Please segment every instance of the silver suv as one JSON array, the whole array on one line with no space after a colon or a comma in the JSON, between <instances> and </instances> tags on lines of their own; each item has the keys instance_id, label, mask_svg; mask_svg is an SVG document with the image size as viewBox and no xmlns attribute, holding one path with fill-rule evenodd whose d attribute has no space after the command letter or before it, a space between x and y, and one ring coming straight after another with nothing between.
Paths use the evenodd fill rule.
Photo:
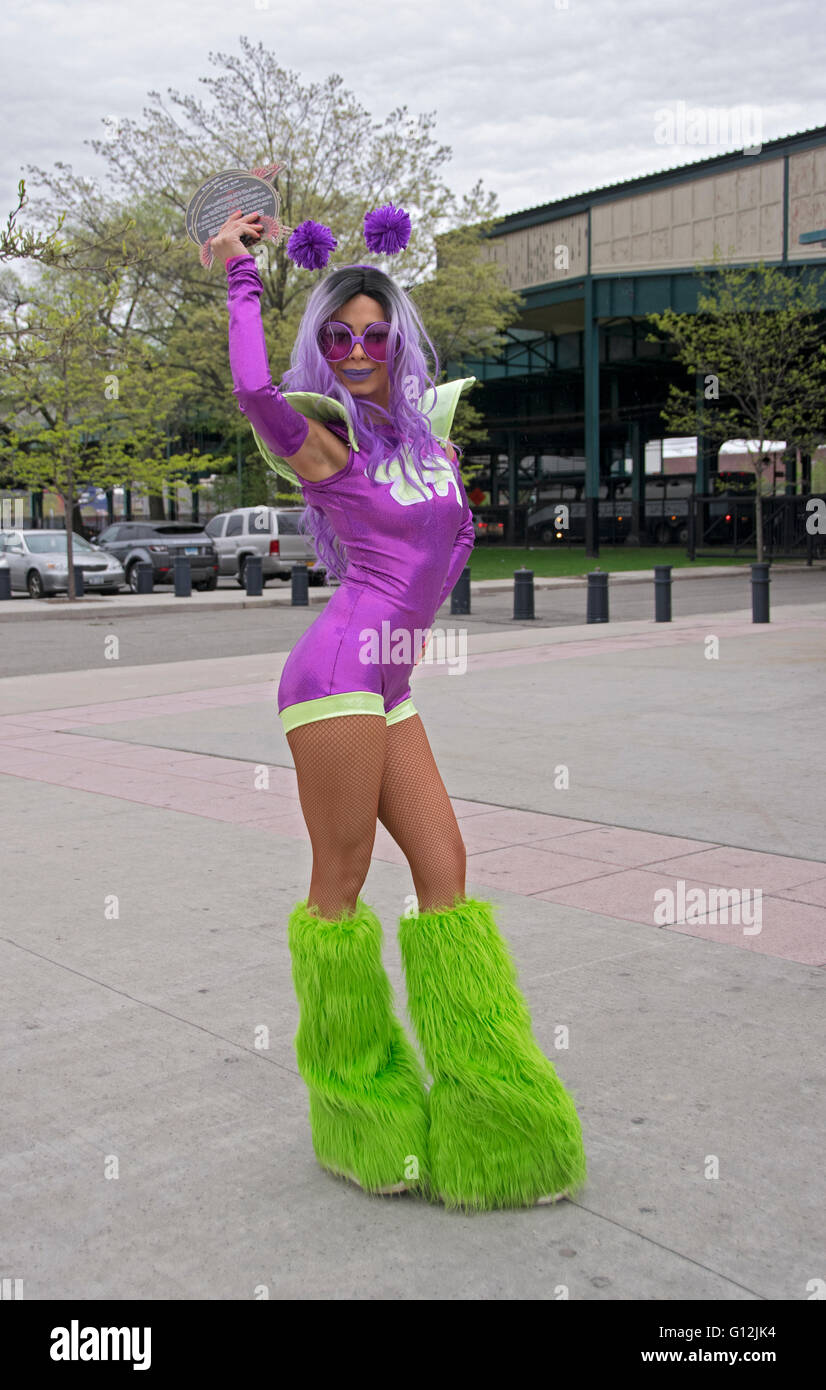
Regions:
<instances>
[{"instance_id":1,"label":"silver suv","mask_svg":"<svg viewBox=\"0 0 826 1390\"><path fill-rule=\"evenodd\" d=\"M262 559L263 582L275 577L287 582L291 577L292 566L298 564L315 565L315 555L311 538L298 532L298 522L304 508L283 508L261 505L218 514L207 523L205 530L211 539L217 552L220 575L234 575L240 587L246 587L245 561L252 555L260 555ZM324 584L325 570L318 568L310 572L310 583Z\"/></svg>"}]
</instances>

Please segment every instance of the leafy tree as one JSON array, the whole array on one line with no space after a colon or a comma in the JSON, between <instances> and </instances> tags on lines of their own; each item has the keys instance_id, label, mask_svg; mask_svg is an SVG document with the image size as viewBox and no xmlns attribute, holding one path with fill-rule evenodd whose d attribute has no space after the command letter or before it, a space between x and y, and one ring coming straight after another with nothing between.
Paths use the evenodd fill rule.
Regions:
<instances>
[{"instance_id":1,"label":"leafy tree","mask_svg":"<svg viewBox=\"0 0 826 1390\"><path fill-rule=\"evenodd\" d=\"M147 257L147 248L127 235L135 226L135 220L122 211L114 220L110 213L106 229L98 228L93 238L76 236L61 238L58 234L62 229L68 212L64 209L58 216L56 225L49 231L26 230L16 224L18 215L31 200L26 190L25 179L18 182L18 204L8 215L5 227L0 227L0 261L29 260L49 267L79 271L87 275L93 264L112 275L115 266L141 265ZM54 222L53 208L42 198L39 202L42 219ZM99 193L93 181L87 181L87 193Z\"/></svg>"},{"instance_id":2,"label":"leafy tree","mask_svg":"<svg viewBox=\"0 0 826 1390\"><path fill-rule=\"evenodd\" d=\"M38 233L30 229L26 230L17 225L17 218L28 200L24 180L18 182L18 205L9 213L5 227L0 227L0 261L23 259L38 260L45 264L53 264L59 259L65 244L58 236L65 214L60 215L56 227L49 233Z\"/></svg>"},{"instance_id":3,"label":"leafy tree","mask_svg":"<svg viewBox=\"0 0 826 1390\"><path fill-rule=\"evenodd\" d=\"M72 539L75 500L81 487L89 484L105 489L119 484L153 493L188 476L201 462L196 452L167 455L167 424L192 386L191 374L170 371L156 350L133 337L114 335L107 321L114 315L120 295L120 282L114 279L103 292L93 281L50 274L27 296L17 285L18 296L0 322L0 363L3 373L3 422L0 434L0 458L17 486L54 489L65 503L69 598L75 598ZM8 305L12 299L8 281L3 286Z\"/></svg>"},{"instance_id":4,"label":"leafy tree","mask_svg":"<svg viewBox=\"0 0 826 1390\"><path fill-rule=\"evenodd\" d=\"M702 433L720 444L735 437L755 441L755 520L758 562L763 560L763 483L769 464L767 445L781 439L812 450L826 438L826 276L807 267L795 272L761 263L743 268L724 263L716 247L712 264L695 268L701 280L696 314L678 314L672 309L648 316L656 331L650 338L667 337L675 347L675 356L693 378L688 391L672 384L662 417L666 428L678 436L697 432L696 374L704 379Z\"/></svg>"},{"instance_id":5,"label":"leafy tree","mask_svg":"<svg viewBox=\"0 0 826 1390\"><path fill-rule=\"evenodd\" d=\"M410 290L437 351L444 376L448 363L456 363L460 371L463 361L498 356L507 340L503 329L518 316L522 296L506 288L499 263L482 257L481 250L486 234L497 224L493 216L477 217L482 200L481 187L477 186L464 200L460 226L441 235L437 241L437 264L434 274ZM472 402L480 387L478 383L460 397L452 431L453 440L463 446L486 440L487 435L482 415ZM467 470L463 467L464 481L469 482Z\"/></svg>"},{"instance_id":6,"label":"leafy tree","mask_svg":"<svg viewBox=\"0 0 826 1390\"><path fill-rule=\"evenodd\" d=\"M500 330L514 317L518 297L505 288L498 267L478 257L479 240L495 214L496 198L479 185L459 200L441 176L451 148L436 142L433 114L414 116L402 105L377 122L337 75L309 84L279 65L272 51L241 36L237 54L209 54L215 73L201 79L205 95L152 92L141 121L121 120L111 138L90 142L110 166L105 198L61 165L55 175L32 170L49 191L46 207L66 206L73 231L94 243L117 213L129 208L137 224L126 246L153 252L124 273L124 293L135 300L129 328L163 346L169 366L193 371L216 427L235 437L239 423L228 369L225 279L219 267L205 272L183 226L187 204L199 184L218 170L283 165L273 182L281 199L281 221L292 228L309 217L330 225L339 243L329 265L374 263L389 271L418 302L443 362L497 351ZM268 244L258 261L263 280L262 315L275 381L284 373L307 296L321 274L297 269L281 245ZM368 252L363 239L364 213L389 200L407 208L414 230L406 251L384 261ZM461 444L479 436L479 417L464 397L457 413L456 439Z\"/></svg>"}]
</instances>

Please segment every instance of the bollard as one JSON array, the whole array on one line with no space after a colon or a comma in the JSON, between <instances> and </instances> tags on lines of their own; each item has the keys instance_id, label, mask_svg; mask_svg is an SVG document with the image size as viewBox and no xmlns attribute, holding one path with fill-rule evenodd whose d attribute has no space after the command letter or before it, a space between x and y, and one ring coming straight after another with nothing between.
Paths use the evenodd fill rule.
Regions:
<instances>
[{"instance_id":1,"label":"bollard","mask_svg":"<svg viewBox=\"0 0 826 1390\"><path fill-rule=\"evenodd\" d=\"M672 582L671 571L671 565L654 566L655 600L655 622L670 622L672 618L671 600L672 596L671 586Z\"/></svg>"},{"instance_id":2,"label":"bollard","mask_svg":"<svg viewBox=\"0 0 826 1390\"><path fill-rule=\"evenodd\" d=\"M174 559L174 588L176 597L184 597L191 596L192 591L191 580L191 564L188 556L182 555L176 555Z\"/></svg>"},{"instance_id":3,"label":"bollard","mask_svg":"<svg viewBox=\"0 0 826 1390\"><path fill-rule=\"evenodd\" d=\"M529 620L535 618L534 605L534 572L525 568L521 568L514 572L514 597L513 620Z\"/></svg>"},{"instance_id":4,"label":"bollard","mask_svg":"<svg viewBox=\"0 0 826 1390\"><path fill-rule=\"evenodd\" d=\"M247 596L260 596L263 592L263 563L261 555L251 555L246 558L244 570Z\"/></svg>"},{"instance_id":5,"label":"bollard","mask_svg":"<svg viewBox=\"0 0 826 1390\"><path fill-rule=\"evenodd\" d=\"M81 597L85 595L85 591L83 573L82 567L78 565L73 565L74 575L75 597Z\"/></svg>"},{"instance_id":6,"label":"bollard","mask_svg":"<svg viewBox=\"0 0 826 1390\"><path fill-rule=\"evenodd\" d=\"M0 601L7 599L10 600L12 596L11 589L11 577L10 570L5 566L0 569Z\"/></svg>"},{"instance_id":7,"label":"bollard","mask_svg":"<svg viewBox=\"0 0 826 1390\"><path fill-rule=\"evenodd\" d=\"M587 606L586 622L590 623L609 622L608 587L608 573L597 570L588 573Z\"/></svg>"},{"instance_id":8,"label":"bollard","mask_svg":"<svg viewBox=\"0 0 826 1390\"><path fill-rule=\"evenodd\" d=\"M458 578L451 595L451 605L450 609L451 615L469 615L471 611L471 592L470 588L471 574L470 566L466 566L461 573Z\"/></svg>"},{"instance_id":9,"label":"bollard","mask_svg":"<svg viewBox=\"0 0 826 1390\"><path fill-rule=\"evenodd\" d=\"M291 570L291 589L292 593L291 602L292 606L309 606L308 592L309 586L309 572L306 565L292 565Z\"/></svg>"},{"instance_id":10,"label":"bollard","mask_svg":"<svg viewBox=\"0 0 826 1390\"><path fill-rule=\"evenodd\" d=\"M137 562L137 583L135 591L138 594L151 594L153 591L153 567L151 562L145 561Z\"/></svg>"},{"instance_id":11,"label":"bollard","mask_svg":"<svg viewBox=\"0 0 826 1390\"><path fill-rule=\"evenodd\" d=\"M752 577L752 618L754 623L766 623L770 622L769 611L769 563L753 563L751 567Z\"/></svg>"}]
</instances>

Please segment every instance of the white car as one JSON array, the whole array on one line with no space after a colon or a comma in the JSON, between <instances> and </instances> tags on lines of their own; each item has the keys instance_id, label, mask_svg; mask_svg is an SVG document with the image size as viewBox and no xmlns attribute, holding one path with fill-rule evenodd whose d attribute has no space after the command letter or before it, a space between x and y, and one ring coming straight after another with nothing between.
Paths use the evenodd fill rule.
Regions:
<instances>
[{"instance_id":1,"label":"white car","mask_svg":"<svg viewBox=\"0 0 826 1390\"><path fill-rule=\"evenodd\" d=\"M4 559L11 575L11 591L27 591L30 597L37 599L68 591L67 536L64 530L14 530L0 531L0 559ZM118 592L125 583L124 569L116 560L73 532L73 564L82 571L85 592Z\"/></svg>"}]
</instances>

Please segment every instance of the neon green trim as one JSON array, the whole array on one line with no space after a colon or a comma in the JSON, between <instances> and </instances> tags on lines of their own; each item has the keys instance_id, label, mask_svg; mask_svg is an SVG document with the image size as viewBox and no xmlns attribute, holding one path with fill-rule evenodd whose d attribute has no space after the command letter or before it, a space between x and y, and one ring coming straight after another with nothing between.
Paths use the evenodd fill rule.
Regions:
<instances>
[{"instance_id":1,"label":"neon green trim","mask_svg":"<svg viewBox=\"0 0 826 1390\"><path fill-rule=\"evenodd\" d=\"M349 412L344 404L336 399L323 394L307 391L293 391L285 393L284 397L295 409L308 418L321 421L340 420L347 426L349 438L355 452L359 451L358 441Z\"/></svg>"},{"instance_id":2,"label":"neon green trim","mask_svg":"<svg viewBox=\"0 0 826 1390\"><path fill-rule=\"evenodd\" d=\"M360 451L353 423L347 408L342 402L321 393L306 391L284 392L284 399L305 417L320 421L339 420L346 424L350 444L356 454ZM442 383L435 388L435 401L429 420L434 437L445 442L449 437L457 405L461 394L476 382L475 376ZM284 458L274 454L253 428L253 436L258 449L267 465L272 471L294 483L301 483L300 477ZM426 414L434 397L434 392L431 388L418 402L418 409Z\"/></svg>"},{"instance_id":3,"label":"neon green trim","mask_svg":"<svg viewBox=\"0 0 826 1390\"><path fill-rule=\"evenodd\" d=\"M307 418L321 421L340 420L346 424L349 440L354 452L359 453L359 447L353 424L346 407L337 400L320 393L295 391L284 393L284 398L296 410ZM295 483L301 481L300 477L284 458L274 454L253 428L252 433L260 453L271 470Z\"/></svg>"},{"instance_id":4,"label":"neon green trim","mask_svg":"<svg viewBox=\"0 0 826 1390\"><path fill-rule=\"evenodd\" d=\"M376 714L385 715L384 700L379 693L367 691L357 691L340 693L296 703L286 708L279 713L285 733L298 726L323 719L351 714Z\"/></svg>"},{"instance_id":5,"label":"neon green trim","mask_svg":"<svg viewBox=\"0 0 826 1390\"><path fill-rule=\"evenodd\" d=\"M412 698L409 697L391 710L387 715L387 722L388 726L396 723L418 713L413 703Z\"/></svg>"}]
</instances>

